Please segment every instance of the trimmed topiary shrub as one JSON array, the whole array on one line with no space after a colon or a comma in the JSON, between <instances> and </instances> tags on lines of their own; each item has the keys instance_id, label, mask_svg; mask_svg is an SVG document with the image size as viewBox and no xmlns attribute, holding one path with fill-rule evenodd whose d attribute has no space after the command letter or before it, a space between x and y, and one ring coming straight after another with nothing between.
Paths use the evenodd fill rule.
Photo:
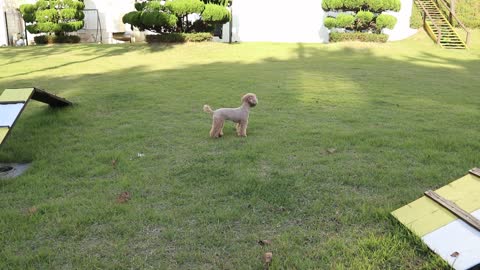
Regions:
<instances>
[{"instance_id":1,"label":"trimmed topiary shrub","mask_svg":"<svg viewBox=\"0 0 480 270\"><path fill-rule=\"evenodd\" d=\"M330 33L330 42L355 41L370 42L385 43L388 39L388 35L382 34L360 33L362 32L348 33L339 33L333 32L335 33Z\"/></svg>"},{"instance_id":2,"label":"trimmed topiary shrub","mask_svg":"<svg viewBox=\"0 0 480 270\"><path fill-rule=\"evenodd\" d=\"M202 14L202 20L205 21L216 23L222 23L222 24L226 23L230 21L230 13L228 9L226 7L218 5L210 4L206 4L204 10Z\"/></svg>"},{"instance_id":3,"label":"trimmed topiary shrub","mask_svg":"<svg viewBox=\"0 0 480 270\"><path fill-rule=\"evenodd\" d=\"M384 28L393 29L397 21L396 17L386 14L379 14L381 15L377 16L375 23L376 23L377 29L379 31Z\"/></svg>"},{"instance_id":4,"label":"trimmed topiary shrub","mask_svg":"<svg viewBox=\"0 0 480 270\"><path fill-rule=\"evenodd\" d=\"M370 24L374 18L374 14L372 12L368 11L359 11L356 15L356 21L355 19L356 29L359 30L369 28Z\"/></svg>"},{"instance_id":5,"label":"trimmed topiary shrub","mask_svg":"<svg viewBox=\"0 0 480 270\"><path fill-rule=\"evenodd\" d=\"M335 28L337 24L336 23L336 18L331 17L327 17L326 19L325 17L324 23L325 27L329 29Z\"/></svg>"},{"instance_id":6,"label":"trimmed topiary shrub","mask_svg":"<svg viewBox=\"0 0 480 270\"><path fill-rule=\"evenodd\" d=\"M209 29L214 29L213 25L227 23L230 19L230 12L226 7L228 1L224 0L172 0L166 1L164 5L158 0L148 0L135 3L135 11L127 13L122 17L122 21L129 24L133 27L137 28L141 31L147 30L158 33L176 33L181 32L186 33ZM198 14L202 18L193 23L188 18L190 14Z\"/></svg>"},{"instance_id":7,"label":"trimmed topiary shrub","mask_svg":"<svg viewBox=\"0 0 480 270\"><path fill-rule=\"evenodd\" d=\"M322 0L322 8L327 11L332 10L349 10L354 11L365 10L377 12L380 12L388 10L399 11L401 7L401 3L400 0Z\"/></svg>"},{"instance_id":8,"label":"trimmed topiary shrub","mask_svg":"<svg viewBox=\"0 0 480 270\"><path fill-rule=\"evenodd\" d=\"M74 32L80 30L84 25L84 15L83 10L85 6L82 0L39 0L34 4L24 4L19 7L19 9L25 22L28 23L27 29L31 34L44 33L51 35L54 34L57 36L65 35L66 32ZM62 40L61 38L51 40Z\"/></svg>"},{"instance_id":9,"label":"trimmed topiary shrub","mask_svg":"<svg viewBox=\"0 0 480 270\"><path fill-rule=\"evenodd\" d=\"M352 28L354 23L355 19L353 15L345 14L339 14L336 19L336 27L345 28Z\"/></svg>"},{"instance_id":10,"label":"trimmed topiary shrub","mask_svg":"<svg viewBox=\"0 0 480 270\"><path fill-rule=\"evenodd\" d=\"M167 34L155 35L147 35L145 40L149 43L173 43L196 42L201 42L210 41L214 38L213 37L211 33L165 33Z\"/></svg>"}]
</instances>

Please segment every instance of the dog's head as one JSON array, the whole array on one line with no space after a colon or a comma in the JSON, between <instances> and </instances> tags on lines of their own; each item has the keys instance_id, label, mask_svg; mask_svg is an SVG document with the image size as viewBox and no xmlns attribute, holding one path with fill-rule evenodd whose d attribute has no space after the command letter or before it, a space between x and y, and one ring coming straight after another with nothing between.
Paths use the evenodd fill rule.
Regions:
<instances>
[{"instance_id":1,"label":"dog's head","mask_svg":"<svg viewBox=\"0 0 480 270\"><path fill-rule=\"evenodd\" d=\"M242 97L242 101L243 103L247 103L250 107L255 107L257 105L258 101L258 100L255 94L251 93L248 93Z\"/></svg>"}]
</instances>

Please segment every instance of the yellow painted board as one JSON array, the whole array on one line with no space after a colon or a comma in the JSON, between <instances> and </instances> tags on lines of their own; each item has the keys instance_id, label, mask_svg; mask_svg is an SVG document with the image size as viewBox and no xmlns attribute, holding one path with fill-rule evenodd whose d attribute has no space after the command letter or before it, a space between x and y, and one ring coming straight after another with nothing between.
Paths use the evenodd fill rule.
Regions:
<instances>
[{"instance_id":1,"label":"yellow painted board","mask_svg":"<svg viewBox=\"0 0 480 270\"><path fill-rule=\"evenodd\" d=\"M1 127L0 130L0 144L2 144L9 130L9 128L5 127Z\"/></svg>"},{"instance_id":2,"label":"yellow painted board","mask_svg":"<svg viewBox=\"0 0 480 270\"><path fill-rule=\"evenodd\" d=\"M34 89L32 88L25 88L21 89L8 89L4 90L2 94L0 96L0 102L19 101L26 101L30 98L32 93Z\"/></svg>"},{"instance_id":3,"label":"yellow painted board","mask_svg":"<svg viewBox=\"0 0 480 270\"><path fill-rule=\"evenodd\" d=\"M424 196L411 203L392 212L392 215L408 228L421 237L444 226L458 218L440 205ZM449 200L455 202L461 208L470 213L480 209L480 178L469 174L443 187L436 190L439 195Z\"/></svg>"}]
</instances>

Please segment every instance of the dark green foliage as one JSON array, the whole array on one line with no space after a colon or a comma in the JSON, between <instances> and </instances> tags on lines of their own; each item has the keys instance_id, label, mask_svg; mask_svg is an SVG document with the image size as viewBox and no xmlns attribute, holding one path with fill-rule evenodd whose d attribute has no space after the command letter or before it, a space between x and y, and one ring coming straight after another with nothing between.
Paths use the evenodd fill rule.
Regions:
<instances>
[{"instance_id":1,"label":"dark green foliage","mask_svg":"<svg viewBox=\"0 0 480 270\"><path fill-rule=\"evenodd\" d=\"M225 23L229 22L230 20L230 12L223 6L212 4L205 4L205 9L202 14L202 20L206 22Z\"/></svg>"},{"instance_id":2,"label":"dark green foliage","mask_svg":"<svg viewBox=\"0 0 480 270\"><path fill-rule=\"evenodd\" d=\"M331 17L327 17L326 19L325 17L324 23L325 27L329 29L337 27L336 26L336 18Z\"/></svg>"},{"instance_id":3,"label":"dark green foliage","mask_svg":"<svg viewBox=\"0 0 480 270\"><path fill-rule=\"evenodd\" d=\"M377 30L380 30L384 28L393 29L397 21L396 17L386 14L381 14L376 18L376 22Z\"/></svg>"},{"instance_id":4,"label":"dark green foliage","mask_svg":"<svg viewBox=\"0 0 480 270\"><path fill-rule=\"evenodd\" d=\"M360 33L362 32L348 33L341 33L333 32L331 33L330 34L330 42L352 41L373 42L385 43L388 39L388 35L382 34Z\"/></svg>"},{"instance_id":5,"label":"dark green foliage","mask_svg":"<svg viewBox=\"0 0 480 270\"><path fill-rule=\"evenodd\" d=\"M177 19L174 15L166 13L154 12L143 12L141 15L141 23L145 25L160 26L173 27L176 25Z\"/></svg>"},{"instance_id":6,"label":"dark green foliage","mask_svg":"<svg viewBox=\"0 0 480 270\"><path fill-rule=\"evenodd\" d=\"M53 33L58 36L63 35L67 32L73 32L82 28L84 24L83 20L84 16L83 10L85 6L81 0L39 0L34 4L27 4L21 5L19 9L25 22L29 23L27 30L32 33Z\"/></svg>"},{"instance_id":7,"label":"dark green foliage","mask_svg":"<svg viewBox=\"0 0 480 270\"><path fill-rule=\"evenodd\" d=\"M422 15L420 11L416 5L413 5L412 12L412 14L410 18L410 27L416 29L421 28L423 25L423 20Z\"/></svg>"},{"instance_id":8,"label":"dark green foliage","mask_svg":"<svg viewBox=\"0 0 480 270\"><path fill-rule=\"evenodd\" d=\"M173 1L167 1L165 5L166 8L171 12L177 16L180 17L186 16L186 15L194 13L198 13L198 14L202 13L205 8L205 4L202 1L198 0L175 0Z\"/></svg>"},{"instance_id":9,"label":"dark green foliage","mask_svg":"<svg viewBox=\"0 0 480 270\"><path fill-rule=\"evenodd\" d=\"M211 41L213 37L211 33L165 33L167 34L155 35L147 35L145 40L149 43L175 43L192 42L196 42Z\"/></svg>"},{"instance_id":10,"label":"dark green foliage","mask_svg":"<svg viewBox=\"0 0 480 270\"><path fill-rule=\"evenodd\" d=\"M134 6L137 11L141 11L145 8L146 4L151 3L149 2L136 2L134 5Z\"/></svg>"},{"instance_id":11,"label":"dark green foliage","mask_svg":"<svg viewBox=\"0 0 480 270\"><path fill-rule=\"evenodd\" d=\"M214 32L215 28L215 24L210 23L202 21L203 20L198 20L192 23L192 31L196 33L205 32L205 33L207 32L211 33Z\"/></svg>"},{"instance_id":12,"label":"dark green foliage","mask_svg":"<svg viewBox=\"0 0 480 270\"><path fill-rule=\"evenodd\" d=\"M345 14L339 14L336 19L336 27L345 28L350 28L352 27L355 20L354 16L353 15Z\"/></svg>"},{"instance_id":13,"label":"dark green foliage","mask_svg":"<svg viewBox=\"0 0 480 270\"><path fill-rule=\"evenodd\" d=\"M138 11L131 11L123 16L122 18L122 22L137 26L141 24L141 18L142 12Z\"/></svg>"},{"instance_id":14,"label":"dark green foliage","mask_svg":"<svg viewBox=\"0 0 480 270\"><path fill-rule=\"evenodd\" d=\"M73 36L63 35L59 36L49 35L41 35L43 36L38 36L34 37L34 40L36 44L40 45L45 44L64 43L79 43L80 41L80 37L78 36Z\"/></svg>"}]
</instances>

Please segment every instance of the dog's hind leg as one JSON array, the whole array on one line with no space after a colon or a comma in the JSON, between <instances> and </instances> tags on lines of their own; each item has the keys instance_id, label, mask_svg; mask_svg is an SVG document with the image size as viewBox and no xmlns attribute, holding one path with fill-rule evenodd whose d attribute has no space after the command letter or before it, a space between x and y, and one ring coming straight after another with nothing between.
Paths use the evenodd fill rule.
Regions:
<instances>
[{"instance_id":1,"label":"dog's hind leg","mask_svg":"<svg viewBox=\"0 0 480 270\"><path fill-rule=\"evenodd\" d=\"M216 138L220 137L220 133L223 126L224 120L225 119L219 118L214 117L213 119L211 131L210 129L210 135L212 138Z\"/></svg>"}]
</instances>

